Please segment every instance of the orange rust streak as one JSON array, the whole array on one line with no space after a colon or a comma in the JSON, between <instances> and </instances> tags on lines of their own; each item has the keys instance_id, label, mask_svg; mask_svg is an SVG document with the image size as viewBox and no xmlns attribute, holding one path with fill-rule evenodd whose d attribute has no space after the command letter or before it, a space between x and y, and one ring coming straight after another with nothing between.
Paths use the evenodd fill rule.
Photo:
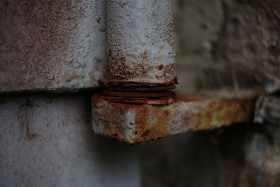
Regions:
<instances>
[{"instance_id":1,"label":"orange rust streak","mask_svg":"<svg viewBox=\"0 0 280 187\"><path fill-rule=\"evenodd\" d=\"M92 98L94 107L101 108L101 112L98 112L99 118L102 117L101 122L103 122L101 133L107 136L131 143L135 143L159 138L167 136L174 132L170 129L173 120L177 112L182 113L179 119L178 129L176 133L180 133L180 128L182 128L182 132L186 132L186 125L191 131L204 130L210 130L225 125L246 121L250 119L255 97L254 95L237 99L227 99L223 98L217 99L204 99L198 96L180 96L176 97L175 101L170 108L165 102L166 106L160 105L147 103L156 100L156 101L167 102L163 99L147 98L111 97L95 94ZM135 136L127 135L127 127L122 126L126 120L126 112L131 110L135 111L134 125L132 128ZM116 99L122 98L116 103ZM180 107L186 105L186 109ZM102 108L102 104L107 107ZM189 105L193 108L188 108Z\"/></svg>"},{"instance_id":2,"label":"orange rust streak","mask_svg":"<svg viewBox=\"0 0 280 187\"><path fill-rule=\"evenodd\" d=\"M246 100L218 100L216 101L212 101L209 103L203 106L202 110L195 114L195 117L193 122L191 128L193 131L200 130L208 130L219 127L219 126L223 125L227 125L232 123L236 123L249 120L250 116L250 112L252 108L252 101Z\"/></svg>"},{"instance_id":3,"label":"orange rust streak","mask_svg":"<svg viewBox=\"0 0 280 187\"><path fill-rule=\"evenodd\" d=\"M157 139L158 138L167 136L170 134L166 125L169 120L170 122L170 115L168 111L164 112L162 110L160 107L151 107L148 105L144 105L138 110L136 110L136 118L135 116L136 126L137 137L134 141L134 143L141 142L147 140ZM150 119L149 120L149 115L151 115L157 120Z\"/></svg>"}]
</instances>

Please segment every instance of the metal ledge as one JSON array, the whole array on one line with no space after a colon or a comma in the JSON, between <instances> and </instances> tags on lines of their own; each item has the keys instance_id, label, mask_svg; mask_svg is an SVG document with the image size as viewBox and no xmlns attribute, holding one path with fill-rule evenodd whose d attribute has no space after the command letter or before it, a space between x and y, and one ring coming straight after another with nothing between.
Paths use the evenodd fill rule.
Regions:
<instances>
[{"instance_id":1,"label":"metal ledge","mask_svg":"<svg viewBox=\"0 0 280 187\"><path fill-rule=\"evenodd\" d=\"M195 96L185 95L177 96L167 103L168 102L160 102L160 99L158 100L146 98L145 102L137 103L124 103L109 99L105 96L100 94L93 95L92 100L92 109L93 129L98 134L132 144L136 143L160 138L175 134L184 133L184 132L202 130L209 130L236 123L244 122L250 120L252 115L253 106L259 92L249 91L240 91L237 93L230 91L221 90L212 92L203 96L197 93Z\"/></svg>"}]
</instances>

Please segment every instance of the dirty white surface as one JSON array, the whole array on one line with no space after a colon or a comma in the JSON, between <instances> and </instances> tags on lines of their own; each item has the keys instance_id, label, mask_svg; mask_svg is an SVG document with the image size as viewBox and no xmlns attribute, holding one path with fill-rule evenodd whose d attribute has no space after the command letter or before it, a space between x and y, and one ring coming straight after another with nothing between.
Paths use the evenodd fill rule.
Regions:
<instances>
[{"instance_id":1,"label":"dirty white surface","mask_svg":"<svg viewBox=\"0 0 280 187\"><path fill-rule=\"evenodd\" d=\"M121 187L126 186L140 186L140 172L138 154L138 145L132 146L103 138L95 136L91 127L90 106L90 96L80 94L77 96L22 96L7 97L1 96L0 111L0 186L45 186L72 187L81 186L85 187L90 186L104 187L113 186Z\"/></svg>"},{"instance_id":2,"label":"dirty white surface","mask_svg":"<svg viewBox=\"0 0 280 187\"><path fill-rule=\"evenodd\" d=\"M172 81L175 77L175 64L174 60L175 54L175 44L173 23L174 3L172 0L161 0L160 3L156 0L131 0L127 1L121 0L117 1L109 0L107 3L107 23L108 27L107 34L107 47L108 55L109 79L121 81L131 81L149 83L167 83Z\"/></svg>"},{"instance_id":3,"label":"dirty white surface","mask_svg":"<svg viewBox=\"0 0 280 187\"><path fill-rule=\"evenodd\" d=\"M70 91L82 88L90 88L98 86L98 79L103 78L106 67L106 28L105 11L106 1L94 0L88 0L68 1L64 0L54 1L16 0L9 1L0 1L0 91L16 91L29 90L27 91L53 90Z\"/></svg>"}]
</instances>

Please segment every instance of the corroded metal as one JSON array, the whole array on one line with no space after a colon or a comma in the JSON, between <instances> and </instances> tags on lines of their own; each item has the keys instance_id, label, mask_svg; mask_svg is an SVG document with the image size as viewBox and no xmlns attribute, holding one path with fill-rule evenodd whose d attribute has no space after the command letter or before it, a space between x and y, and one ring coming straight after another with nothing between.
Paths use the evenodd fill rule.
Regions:
<instances>
[{"instance_id":1,"label":"corroded metal","mask_svg":"<svg viewBox=\"0 0 280 187\"><path fill-rule=\"evenodd\" d=\"M129 97L119 97L118 101L111 96L97 94L92 97L92 110L93 128L96 133L103 135L129 143L135 143L159 138L189 131L208 130L235 123L247 121L250 119L253 107L253 102L256 97L255 93L245 93L234 95L223 94L219 97L217 92L214 91L215 97L209 96L177 96L176 98L168 96L162 98L153 96L140 98L131 96ZM139 98L141 102L138 102ZM128 100L130 102L124 102Z\"/></svg>"},{"instance_id":2,"label":"corroded metal","mask_svg":"<svg viewBox=\"0 0 280 187\"><path fill-rule=\"evenodd\" d=\"M66 1L68 0L48 1L22 0L0 1L0 92L10 91L20 91L24 90L28 91L55 90L68 91L80 89L97 87L99 79L104 77L106 69L106 24L105 13L106 5L105 1L88 0Z\"/></svg>"},{"instance_id":3,"label":"corroded metal","mask_svg":"<svg viewBox=\"0 0 280 187\"><path fill-rule=\"evenodd\" d=\"M175 64L174 60L175 54L175 44L173 28L173 10L174 2L171 0L161 0L163 1L151 0L147 1L145 0L131 1L118 0L120 1L107 0L107 47L108 71L108 84L113 87L126 87L130 88L135 87L141 87L142 91L149 87L148 90L153 87L164 90L175 84Z\"/></svg>"}]
</instances>

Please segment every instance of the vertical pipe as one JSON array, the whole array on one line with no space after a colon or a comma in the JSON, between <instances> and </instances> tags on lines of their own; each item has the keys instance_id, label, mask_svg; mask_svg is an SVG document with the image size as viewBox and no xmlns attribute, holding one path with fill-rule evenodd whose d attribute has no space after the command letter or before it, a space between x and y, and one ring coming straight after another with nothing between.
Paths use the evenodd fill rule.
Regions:
<instances>
[{"instance_id":1,"label":"vertical pipe","mask_svg":"<svg viewBox=\"0 0 280 187\"><path fill-rule=\"evenodd\" d=\"M164 90L175 86L175 64L174 60L175 54L175 45L173 25L173 0L117 0L107 0L107 47L108 73L107 77L109 86L126 88L124 87L141 87L145 90L150 90L154 87Z\"/></svg>"}]
</instances>

